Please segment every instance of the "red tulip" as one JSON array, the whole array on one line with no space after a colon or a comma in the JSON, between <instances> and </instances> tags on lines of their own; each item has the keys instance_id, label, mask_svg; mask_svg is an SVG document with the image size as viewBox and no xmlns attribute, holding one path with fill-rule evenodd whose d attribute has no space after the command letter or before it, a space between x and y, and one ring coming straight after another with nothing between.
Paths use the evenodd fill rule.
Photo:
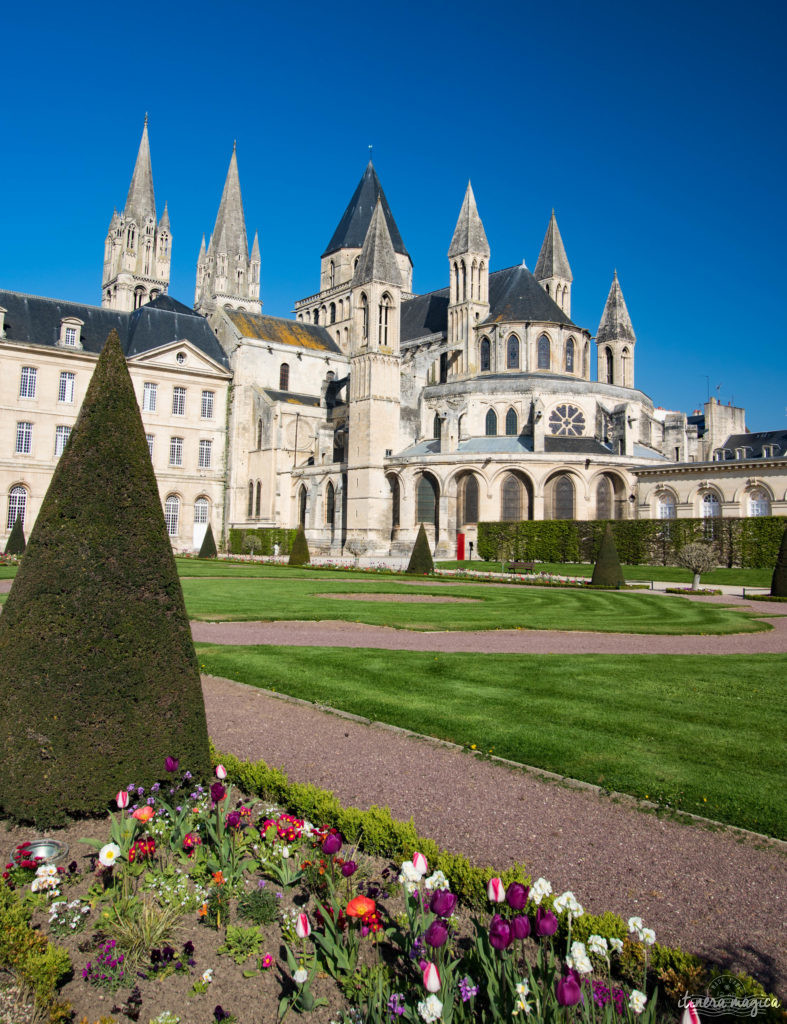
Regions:
<instances>
[{"instance_id":1,"label":"red tulip","mask_svg":"<svg viewBox=\"0 0 787 1024\"><path fill-rule=\"evenodd\" d=\"M487 888L488 899L493 902L502 902L505 898L505 890L502 881L499 877L494 877L489 880Z\"/></svg>"},{"instance_id":2,"label":"red tulip","mask_svg":"<svg viewBox=\"0 0 787 1024\"><path fill-rule=\"evenodd\" d=\"M215 772L216 776L219 780L224 780L227 776L227 771L225 767L221 764L216 766Z\"/></svg>"},{"instance_id":3,"label":"red tulip","mask_svg":"<svg viewBox=\"0 0 787 1024\"><path fill-rule=\"evenodd\" d=\"M422 876L426 874L428 870L428 863L426 857L420 852L416 851L413 855L412 862L414 867Z\"/></svg>"},{"instance_id":4,"label":"red tulip","mask_svg":"<svg viewBox=\"0 0 787 1024\"><path fill-rule=\"evenodd\" d=\"M306 913L299 913L296 924L296 934L302 939L308 938L311 932L311 926Z\"/></svg>"},{"instance_id":5,"label":"red tulip","mask_svg":"<svg viewBox=\"0 0 787 1024\"><path fill-rule=\"evenodd\" d=\"M129 803L129 794L126 790L122 790L117 793L116 798L116 804L119 809L123 809L127 807Z\"/></svg>"},{"instance_id":6,"label":"red tulip","mask_svg":"<svg viewBox=\"0 0 787 1024\"><path fill-rule=\"evenodd\" d=\"M439 991L441 986L441 980L437 966L433 963L427 963L423 970L423 984L427 991L431 993L435 993Z\"/></svg>"}]
</instances>

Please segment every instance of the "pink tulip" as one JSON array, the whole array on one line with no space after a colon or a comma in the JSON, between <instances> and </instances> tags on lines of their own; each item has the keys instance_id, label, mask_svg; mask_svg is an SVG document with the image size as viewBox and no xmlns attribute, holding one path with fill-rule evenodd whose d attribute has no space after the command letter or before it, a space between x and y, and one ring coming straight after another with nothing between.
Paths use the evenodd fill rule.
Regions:
<instances>
[{"instance_id":1,"label":"pink tulip","mask_svg":"<svg viewBox=\"0 0 787 1024\"><path fill-rule=\"evenodd\" d=\"M220 780L224 780L227 776L227 769L221 764L217 764L215 771L216 777Z\"/></svg>"},{"instance_id":2,"label":"pink tulip","mask_svg":"<svg viewBox=\"0 0 787 1024\"><path fill-rule=\"evenodd\" d=\"M423 970L423 983L426 990L431 993L435 993L439 991L441 986L441 980L437 966L431 962L426 964Z\"/></svg>"},{"instance_id":3,"label":"pink tulip","mask_svg":"<svg viewBox=\"0 0 787 1024\"><path fill-rule=\"evenodd\" d=\"M689 1000L682 1016L680 1024L700 1024L700 1019L693 1002Z\"/></svg>"},{"instance_id":4,"label":"pink tulip","mask_svg":"<svg viewBox=\"0 0 787 1024\"><path fill-rule=\"evenodd\" d=\"M117 793L116 798L116 804L119 809L123 809L127 807L129 803L129 794L126 790L122 790Z\"/></svg>"},{"instance_id":5,"label":"pink tulip","mask_svg":"<svg viewBox=\"0 0 787 1024\"><path fill-rule=\"evenodd\" d=\"M428 870L428 863L426 857L421 853L416 851L413 855L412 862L414 867L422 876L426 874Z\"/></svg>"},{"instance_id":6,"label":"pink tulip","mask_svg":"<svg viewBox=\"0 0 787 1024\"><path fill-rule=\"evenodd\" d=\"M311 934L311 926L306 913L299 913L296 924L296 933L300 939L305 939Z\"/></svg>"},{"instance_id":7,"label":"pink tulip","mask_svg":"<svg viewBox=\"0 0 787 1024\"><path fill-rule=\"evenodd\" d=\"M487 888L488 899L493 902L503 902L505 899L505 888L500 877L494 877L489 880Z\"/></svg>"}]
</instances>

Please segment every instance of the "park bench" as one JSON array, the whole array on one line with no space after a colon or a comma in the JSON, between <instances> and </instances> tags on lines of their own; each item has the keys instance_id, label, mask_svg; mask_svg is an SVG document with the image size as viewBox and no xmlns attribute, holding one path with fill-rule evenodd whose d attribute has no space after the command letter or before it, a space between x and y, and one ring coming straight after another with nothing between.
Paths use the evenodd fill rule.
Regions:
<instances>
[{"instance_id":1,"label":"park bench","mask_svg":"<svg viewBox=\"0 0 787 1024\"><path fill-rule=\"evenodd\" d=\"M534 570L535 563L531 561L513 561L509 563L509 571L516 573L532 573Z\"/></svg>"}]
</instances>

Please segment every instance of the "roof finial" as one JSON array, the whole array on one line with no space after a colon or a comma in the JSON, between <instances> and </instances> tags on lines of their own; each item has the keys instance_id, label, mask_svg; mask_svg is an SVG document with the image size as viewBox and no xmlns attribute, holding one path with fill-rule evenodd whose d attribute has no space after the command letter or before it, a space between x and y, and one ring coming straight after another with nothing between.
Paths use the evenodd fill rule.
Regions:
<instances>
[{"instance_id":1,"label":"roof finial","mask_svg":"<svg viewBox=\"0 0 787 1024\"><path fill-rule=\"evenodd\" d=\"M237 142L236 140L233 140L233 150L234 154L236 152Z\"/></svg>"},{"instance_id":2,"label":"roof finial","mask_svg":"<svg viewBox=\"0 0 787 1024\"><path fill-rule=\"evenodd\" d=\"M371 143L368 147L369 151L369 155L370 163L372 160L373 145L371 145Z\"/></svg>"},{"instance_id":3,"label":"roof finial","mask_svg":"<svg viewBox=\"0 0 787 1024\"><path fill-rule=\"evenodd\" d=\"M147 127L148 123L148 112L146 111L144 119L144 126Z\"/></svg>"}]
</instances>

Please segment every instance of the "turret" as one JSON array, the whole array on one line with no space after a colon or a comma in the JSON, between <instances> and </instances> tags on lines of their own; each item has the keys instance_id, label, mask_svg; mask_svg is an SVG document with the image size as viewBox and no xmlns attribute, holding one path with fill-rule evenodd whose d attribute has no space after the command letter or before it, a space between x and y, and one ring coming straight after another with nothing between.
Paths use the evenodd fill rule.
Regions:
<instances>
[{"instance_id":1,"label":"turret","mask_svg":"<svg viewBox=\"0 0 787 1024\"><path fill-rule=\"evenodd\" d=\"M573 277L553 209L535 269L534 276L545 290L570 319L571 310L571 286Z\"/></svg>"},{"instance_id":2,"label":"turret","mask_svg":"<svg viewBox=\"0 0 787 1024\"><path fill-rule=\"evenodd\" d=\"M603 383L618 385L630 388L634 388L634 350L636 339L632 324L617 276L615 272L596 337L598 374L598 380Z\"/></svg>"},{"instance_id":3,"label":"turret","mask_svg":"<svg viewBox=\"0 0 787 1024\"><path fill-rule=\"evenodd\" d=\"M490 248L477 207L471 184L469 181L448 252L450 285L447 335L448 357L441 365L440 380L443 381L453 374L461 373L474 364L474 327L489 313L489 297L488 293Z\"/></svg>"}]
</instances>

